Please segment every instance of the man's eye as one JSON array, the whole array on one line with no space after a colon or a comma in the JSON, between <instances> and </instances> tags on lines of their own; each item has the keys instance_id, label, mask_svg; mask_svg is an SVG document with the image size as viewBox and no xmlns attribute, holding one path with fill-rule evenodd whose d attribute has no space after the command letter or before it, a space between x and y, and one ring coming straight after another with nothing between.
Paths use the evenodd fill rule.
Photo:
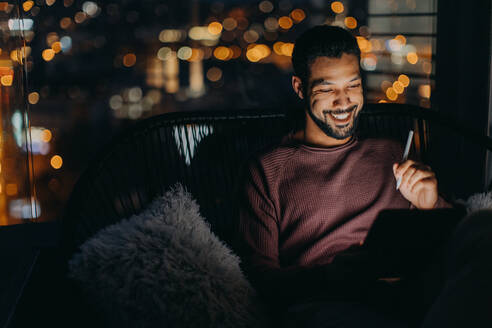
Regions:
<instances>
[{"instance_id":1,"label":"man's eye","mask_svg":"<svg viewBox=\"0 0 492 328\"><path fill-rule=\"evenodd\" d=\"M331 89L319 89L318 92L327 93L334 91Z\"/></svg>"},{"instance_id":2,"label":"man's eye","mask_svg":"<svg viewBox=\"0 0 492 328\"><path fill-rule=\"evenodd\" d=\"M355 85L350 85L349 88L356 88L360 87L360 84L353 84Z\"/></svg>"}]
</instances>

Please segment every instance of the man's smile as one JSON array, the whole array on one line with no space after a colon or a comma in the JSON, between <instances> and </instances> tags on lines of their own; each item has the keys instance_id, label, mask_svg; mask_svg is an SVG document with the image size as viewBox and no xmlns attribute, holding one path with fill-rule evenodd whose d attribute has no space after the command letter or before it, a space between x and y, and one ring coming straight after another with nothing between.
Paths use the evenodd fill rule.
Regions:
<instances>
[{"instance_id":1,"label":"man's smile","mask_svg":"<svg viewBox=\"0 0 492 328\"><path fill-rule=\"evenodd\" d=\"M353 116L354 112L357 107L357 105L355 105L345 110L325 110L324 109L323 114L325 118L325 121L327 121L327 116L329 116L332 121L338 126L344 126L348 124L351 120Z\"/></svg>"}]
</instances>

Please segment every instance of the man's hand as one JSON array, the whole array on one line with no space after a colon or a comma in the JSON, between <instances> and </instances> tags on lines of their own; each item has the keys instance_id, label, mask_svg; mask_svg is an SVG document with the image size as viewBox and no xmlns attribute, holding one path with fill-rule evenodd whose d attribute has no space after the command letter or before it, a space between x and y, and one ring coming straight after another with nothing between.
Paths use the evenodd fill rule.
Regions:
<instances>
[{"instance_id":1,"label":"man's hand","mask_svg":"<svg viewBox=\"0 0 492 328\"><path fill-rule=\"evenodd\" d=\"M438 199L438 195L437 180L434 173L429 166L409 160L408 160L403 163L394 163L393 168L394 174L396 179L403 177L399 189L402 195L415 206L419 209L432 209L435 205Z\"/></svg>"}]
</instances>

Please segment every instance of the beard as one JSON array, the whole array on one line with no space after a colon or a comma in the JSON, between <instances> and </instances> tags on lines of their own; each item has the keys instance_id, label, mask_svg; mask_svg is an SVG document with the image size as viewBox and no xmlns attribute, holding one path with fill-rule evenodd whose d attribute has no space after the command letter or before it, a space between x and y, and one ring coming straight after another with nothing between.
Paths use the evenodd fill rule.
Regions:
<instances>
[{"instance_id":1,"label":"beard","mask_svg":"<svg viewBox=\"0 0 492 328\"><path fill-rule=\"evenodd\" d=\"M312 110L311 106L308 105L308 113L317 126L328 136L336 139L341 140L345 139L354 135L358 123L360 111L356 112L358 106L356 105L343 110L323 110L324 120L316 117ZM332 113L339 114L350 111L353 110L351 121L344 126L332 126L329 121L328 117L330 112Z\"/></svg>"}]
</instances>

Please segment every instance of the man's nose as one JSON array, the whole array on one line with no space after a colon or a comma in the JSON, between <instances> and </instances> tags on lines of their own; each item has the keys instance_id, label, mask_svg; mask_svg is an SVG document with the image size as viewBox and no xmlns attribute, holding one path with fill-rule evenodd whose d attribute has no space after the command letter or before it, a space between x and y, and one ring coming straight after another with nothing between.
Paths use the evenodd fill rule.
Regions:
<instances>
[{"instance_id":1,"label":"man's nose","mask_svg":"<svg viewBox=\"0 0 492 328\"><path fill-rule=\"evenodd\" d=\"M347 92L343 90L337 93L337 96L334 102L334 105L341 108L345 108L351 103L350 98Z\"/></svg>"}]
</instances>

